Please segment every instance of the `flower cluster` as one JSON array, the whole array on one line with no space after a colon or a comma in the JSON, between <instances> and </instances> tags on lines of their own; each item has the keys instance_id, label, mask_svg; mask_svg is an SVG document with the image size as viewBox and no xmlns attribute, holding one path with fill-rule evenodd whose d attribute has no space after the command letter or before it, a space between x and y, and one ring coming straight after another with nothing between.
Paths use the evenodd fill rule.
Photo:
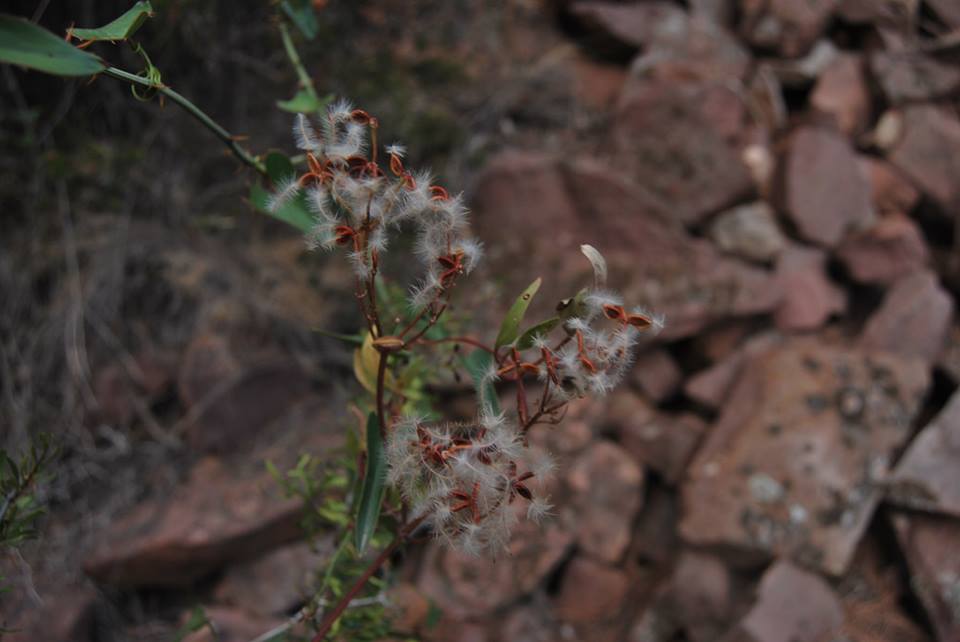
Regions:
<instances>
[{"instance_id":1,"label":"flower cluster","mask_svg":"<svg viewBox=\"0 0 960 642\"><path fill-rule=\"evenodd\" d=\"M414 417L403 418L394 424L386 442L386 456L389 467L388 481L398 488L416 516L424 516L436 535L448 543L470 553L505 548L518 513L514 504L518 497L525 501L527 517L538 521L548 513L550 505L545 498L534 494L533 485L545 482L553 468L553 461L546 455L535 457L525 444L517 425L508 421L504 415L486 415L473 422L429 423Z\"/></svg>"}]
</instances>

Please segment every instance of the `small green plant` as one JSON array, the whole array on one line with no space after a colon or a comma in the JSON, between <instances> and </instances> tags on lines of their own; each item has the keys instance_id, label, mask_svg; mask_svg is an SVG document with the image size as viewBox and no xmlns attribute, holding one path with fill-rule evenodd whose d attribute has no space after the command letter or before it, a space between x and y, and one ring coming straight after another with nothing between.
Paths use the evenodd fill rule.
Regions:
<instances>
[{"instance_id":1,"label":"small green plant","mask_svg":"<svg viewBox=\"0 0 960 642\"><path fill-rule=\"evenodd\" d=\"M0 448L0 553L13 549L36 537L36 521L44 513L44 507L33 491L45 476L47 467L57 454L48 436L42 434L21 457L15 458ZM4 578L0 575L0 594L10 589L4 586ZM0 638L7 631L0 622Z\"/></svg>"},{"instance_id":2,"label":"small green plant","mask_svg":"<svg viewBox=\"0 0 960 642\"><path fill-rule=\"evenodd\" d=\"M470 235L464 195L450 192L428 172L407 169L403 144L381 145L377 117L346 102L320 98L303 66L285 21L278 22L281 40L300 82L295 96L277 105L296 114L293 129L298 154L254 154L183 96L166 86L140 46L132 43L147 65L139 75L126 71L23 20L0 15L0 60L64 75L104 74L174 101L215 134L243 163L260 174L249 195L256 208L303 231L310 248L343 252L352 269L352 292L363 321L358 334L342 338L354 344L354 373L364 392L357 401L358 429L351 432L342 459L321 461L305 454L291 471L271 470L280 484L310 506L308 530L335 530L337 547L318 580L314 597L287 626L264 635L267 640L302 622L315 623L314 642L329 638L372 641L390 633L384 614L382 569L400 547L419 535L431 535L447 545L471 554L495 556L507 547L513 526L523 517L538 521L548 516L551 506L543 488L555 465L549 454L529 447L529 433L539 425L559 423L572 399L607 394L625 375L642 334L658 332L662 319L640 308L627 306L618 294L606 289L607 265L599 251L586 244L580 248L594 270L593 282L559 303L553 316L526 324L526 313L542 282L538 277L516 299L497 328L480 329L483 336L464 336L450 319L450 309L462 283L480 262L484 246ZM464 421L446 421L423 392L425 380L451 362L471 373L478 400L474 416ZM153 10L148 2L139 2L121 18L100 29L72 29L67 39L80 39L82 48L98 40L127 41ZM413 231L416 244L404 263L419 266L420 278L408 289L383 277L384 258L403 244L395 243L402 227ZM285 19L308 37L317 30L310 3L288 1L279 4ZM501 408L501 392L510 399L509 408Z\"/></svg>"}]
</instances>

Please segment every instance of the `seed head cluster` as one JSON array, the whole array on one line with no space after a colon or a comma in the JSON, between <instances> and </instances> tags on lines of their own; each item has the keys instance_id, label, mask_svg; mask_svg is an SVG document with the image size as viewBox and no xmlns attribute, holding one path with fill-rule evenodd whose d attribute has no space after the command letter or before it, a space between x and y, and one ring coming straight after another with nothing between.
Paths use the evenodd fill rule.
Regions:
<instances>
[{"instance_id":1,"label":"seed head cluster","mask_svg":"<svg viewBox=\"0 0 960 642\"><path fill-rule=\"evenodd\" d=\"M586 245L580 248L594 269L594 284L557 306L557 316L508 345L478 348L491 354L489 369L480 376L480 384L509 383L516 399L515 410L504 413L483 401L473 422L445 422L400 415L402 393L392 391L392 405L384 408L382 380L376 391L390 484L398 490L412 517L430 525L437 538L468 553L502 550L509 542L511 528L523 514L537 522L551 511L544 489L554 467L552 458L528 446L528 433L535 425L560 423L570 401L589 395L602 396L615 387L627 373L642 335L660 332L664 319L638 307L627 308L619 295L606 289L607 265L600 252ZM468 213L461 195L452 196L426 172L411 173L404 165L405 148L397 143L383 148L384 166L378 161L377 119L341 100L330 107L318 130L304 115L299 115L293 127L297 146L306 153L307 172L277 185L269 206L276 210L303 193L317 221L307 240L312 247L345 249L356 278L357 297L382 360L393 351L431 343L423 336L441 317L460 278L475 268L483 249L468 233ZM389 249L389 234L407 221L416 229L415 253L425 270L411 292L411 319L395 319L396 327L390 335L378 315L375 283L381 254ZM482 346L476 339L449 339Z\"/></svg>"}]
</instances>

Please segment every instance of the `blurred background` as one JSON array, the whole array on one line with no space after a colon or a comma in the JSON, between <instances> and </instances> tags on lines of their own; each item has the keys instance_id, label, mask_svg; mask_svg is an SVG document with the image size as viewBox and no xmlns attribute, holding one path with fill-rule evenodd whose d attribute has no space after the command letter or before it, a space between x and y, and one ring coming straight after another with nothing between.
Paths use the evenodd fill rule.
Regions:
<instances>
[{"instance_id":1,"label":"blurred background","mask_svg":"<svg viewBox=\"0 0 960 642\"><path fill-rule=\"evenodd\" d=\"M452 191L465 190L488 261L460 294L459 309L482 309L473 332L491 338L502 310L536 275L546 278L538 303L544 311L590 278L578 244L600 248L627 299L666 315L667 330L643 349L626 385L604 399L574 405L564 423L533 436L561 460L552 492L557 514L544 528L519 528L510 554L491 564L426 543L412 546L398 562L390 595L397 639L484 641L896 642L960 640L960 333L954 310L960 286L960 7L955 0L714 0L611 2L555 0L315 1L318 37L297 45L320 93L348 97L380 119L382 138L407 143L410 167L430 167ZM335 255L308 253L297 232L254 211L247 199L253 178L214 137L174 105L138 99L111 77L70 81L0 65L0 446L17 451L44 430L63 448L40 497L49 506L38 541L0 555L0 568L13 590L0 595L0 621L21 630L3 639L90 642L171 640L200 604L227 641L249 641L283 622L301 606L310 569L321 568L330 543L303 543L298 501L284 498L262 462L291 467L303 452L322 455L342 445L348 400L357 395L349 348L314 331L350 332L358 327L347 266ZM275 107L298 87L267 0L153 0L156 14L136 35L168 83L259 153L292 149L291 116ZM122 1L12 2L3 11L34 19L53 32L106 23L131 5ZM142 62L127 46L94 45L93 50L124 69L140 70ZM442 398L452 412L470 405L470 390L447 389Z\"/></svg>"}]
</instances>

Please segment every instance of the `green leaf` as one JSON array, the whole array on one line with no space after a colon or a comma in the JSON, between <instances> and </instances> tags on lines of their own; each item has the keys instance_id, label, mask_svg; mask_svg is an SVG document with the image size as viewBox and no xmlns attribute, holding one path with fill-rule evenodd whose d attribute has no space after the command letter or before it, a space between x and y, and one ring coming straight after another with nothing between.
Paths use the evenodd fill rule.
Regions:
<instances>
[{"instance_id":1,"label":"green leaf","mask_svg":"<svg viewBox=\"0 0 960 642\"><path fill-rule=\"evenodd\" d=\"M272 151L267 154L264 160L264 164L271 181L277 185L297 173L292 162L289 157L280 152Z\"/></svg>"},{"instance_id":2,"label":"green leaf","mask_svg":"<svg viewBox=\"0 0 960 642\"><path fill-rule=\"evenodd\" d=\"M84 41L98 41L102 40L115 41L126 40L136 32L148 18L153 16L153 8L149 1L139 1L125 13L108 24L98 28L90 28L86 29L76 28L71 31L72 35Z\"/></svg>"},{"instance_id":3,"label":"green leaf","mask_svg":"<svg viewBox=\"0 0 960 642\"><path fill-rule=\"evenodd\" d=\"M317 36L319 26L314 9L310 0L284 0L280 6L284 13L302 33L307 39L312 40Z\"/></svg>"},{"instance_id":4,"label":"green leaf","mask_svg":"<svg viewBox=\"0 0 960 642\"><path fill-rule=\"evenodd\" d=\"M547 334L553 330L561 321L560 317L554 316L538 323L528 329L521 335L517 341L516 346L518 350L527 350L532 346L536 338Z\"/></svg>"},{"instance_id":5,"label":"green leaf","mask_svg":"<svg viewBox=\"0 0 960 642\"><path fill-rule=\"evenodd\" d=\"M533 297L541 286L542 279L538 277L534 282L530 284L516 300L508 311L502 323L494 347L499 348L505 345L511 344L519 335L519 327Z\"/></svg>"},{"instance_id":6,"label":"green leaf","mask_svg":"<svg viewBox=\"0 0 960 642\"><path fill-rule=\"evenodd\" d=\"M301 89L290 100L282 100L275 102L280 109L290 112L297 113L311 114L324 110L333 98L332 94L321 98L319 98L309 92Z\"/></svg>"},{"instance_id":7,"label":"green leaf","mask_svg":"<svg viewBox=\"0 0 960 642\"><path fill-rule=\"evenodd\" d=\"M561 320L565 321L573 318L582 317L586 312L586 307L585 300L588 290L585 288L582 289L573 297L563 300L558 304L556 309Z\"/></svg>"},{"instance_id":8,"label":"green leaf","mask_svg":"<svg viewBox=\"0 0 960 642\"><path fill-rule=\"evenodd\" d=\"M366 427L367 447L366 469L363 484L354 533L354 544L359 554L363 554L377 527L385 489L386 464L379 427L379 422L376 413L371 412L368 416Z\"/></svg>"},{"instance_id":9,"label":"green leaf","mask_svg":"<svg viewBox=\"0 0 960 642\"><path fill-rule=\"evenodd\" d=\"M501 410L496 390L491 381L486 378L486 374L494 365L493 355L484 349L477 349L464 359L464 364L474 382L478 401L482 408L489 414L495 415L500 414Z\"/></svg>"},{"instance_id":10,"label":"green leaf","mask_svg":"<svg viewBox=\"0 0 960 642\"><path fill-rule=\"evenodd\" d=\"M314 223L313 215L309 212L305 197L302 194L286 203L276 212L270 211L267 206L270 196L260 183L256 183L251 186L249 198L252 205L259 211L284 222L304 233L308 233L312 230Z\"/></svg>"},{"instance_id":11,"label":"green leaf","mask_svg":"<svg viewBox=\"0 0 960 642\"><path fill-rule=\"evenodd\" d=\"M64 76L83 76L96 74L107 68L107 64L97 56L72 46L61 38L23 18L0 14L0 63L8 63L30 68L47 73Z\"/></svg>"}]
</instances>

